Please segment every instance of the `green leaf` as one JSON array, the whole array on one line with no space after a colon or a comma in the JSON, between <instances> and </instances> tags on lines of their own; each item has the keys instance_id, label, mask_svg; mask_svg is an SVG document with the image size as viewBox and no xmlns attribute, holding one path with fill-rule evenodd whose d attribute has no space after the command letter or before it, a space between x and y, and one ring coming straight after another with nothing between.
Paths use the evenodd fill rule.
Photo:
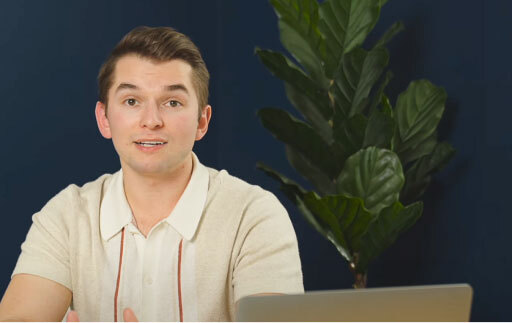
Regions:
<instances>
[{"instance_id":1,"label":"green leaf","mask_svg":"<svg viewBox=\"0 0 512 323\"><path fill-rule=\"evenodd\" d=\"M453 157L455 154L455 149L449 144L445 142L437 144L432 154L423 157L417 160L405 173L405 184L401 193L401 200L409 202L419 199L425 192L431 180L431 175L436 172L440 171Z\"/></svg>"},{"instance_id":2,"label":"green leaf","mask_svg":"<svg viewBox=\"0 0 512 323\"><path fill-rule=\"evenodd\" d=\"M362 147L365 136L365 131L367 127L367 120L365 116L361 114L356 114L340 123L336 121L333 135L335 140L333 145L335 146L338 152L337 160L341 161L339 164L339 171L341 171L343 164L348 157L359 151Z\"/></svg>"},{"instance_id":3,"label":"green leaf","mask_svg":"<svg viewBox=\"0 0 512 323\"><path fill-rule=\"evenodd\" d=\"M380 39L378 41L375 45L374 47L380 47L386 45L396 34L400 32L404 29L404 25L403 23L399 21L400 22L396 22L391 26L390 26Z\"/></svg>"},{"instance_id":4,"label":"green leaf","mask_svg":"<svg viewBox=\"0 0 512 323\"><path fill-rule=\"evenodd\" d=\"M306 206L316 218L323 222L325 227L327 227L327 234L326 238L332 242L337 248L340 253L349 261L352 259L348 243L341 229L337 218L329 209L318 196L315 192L308 192L304 197L304 202Z\"/></svg>"},{"instance_id":5,"label":"green leaf","mask_svg":"<svg viewBox=\"0 0 512 323\"><path fill-rule=\"evenodd\" d=\"M326 0L320 6L319 12L320 16L319 28L325 37L327 54L326 65L326 72L328 77L332 77L332 72L336 70L342 56L362 44L368 34L374 27L379 17L380 11L380 5L379 1L369 0Z\"/></svg>"},{"instance_id":6,"label":"green leaf","mask_svg":"<svg viewBox=\"0 0 512 323\"><path fill-rule=\"evenodd\" d=\"M409 143L403 144L397 149L399 155L403 165L406 165L413 161L417 160L417 159L427 155L431 154L437 144L437 132L434 132L431 136L427 138L423 141L418 143L414 146L410 146L411 143L415 143L413 141L409 141Z\"/></svg>"},{"instance_id":7,"label":"green leaf","mask_svg":"<svg viewBox=\"0 0 512 323\"><path fill-rule=\"evenodd\" d=\"M270 71L274 75L295 88L306 96L315 104L314 106L326 121L332 117L332 109L329 108L330 105L328 97L325 90L316 82L312 80L306 75L299 68L283 55L280 53L268 50L262 50L257 48L256 53L262 62ZM306 116L310 116L316 112L311 111L300 111ZM297 109L301 109L300 105Z\"/></svg>"},{"instance_id":8,"label":"green leaf","mask_svg":"<svg viewBox=\"0 0 512 323\"><path fill-rule=\"evenodd\" d=\"M440 87L435 86L427 80L412 81L407 90L399 95L396 106L395 114L399 132L399 141L396 150L402 160L406 163L414 158L418 158L431 152L434 146L434 138L436 129L444 111L444 105L446 98L446 92ZM422 150L417 152L414 150Z\"/></svg>"},{"instance_id":9,"label":"green leaf","mask_svg":"<svg viewBox=\"0 0 512 323\"><path fill-rule=\"evenodd\" d=\"M329 196L321 198L313 192L308 192L304 198L304 203L315 217L327 227L330 234L327 237L337 248L340 253L350 262L352 261L352 245L360 243L361 236L365 233L373 217L364 207L362 199L356 198L352 198L341 195Z\"/></svg>"},{"instance_id":10,"label":"green leaf","mask_svg":"<svg viewBox=\"0 0 512 323\"><path fill-rule=\"evenodd\" d=\"M342 63L339 67L334 82L329 89L329 92L335 101L335 108L344 116L352 116L363 111L366 105L370 91L379 78L388 63L389 57L387 50L384 48L377 48L367 52L361 48L357 48L343 57Z\"/></svg>"},{"instance_id":11,"label":"green leaf","mask_svg":"<svg viewBox=\"0 0 512 323\"><path fill-rule=\"evenodd\" d=\"M373 147L369 147L361 150L348 158L341 173L337 181L338 189L338 193L347 195L353 197L358 197L362 198L367 209L373 214L378 214L380 210L393 204L398 200L399 194L404 182L404 177L400 161L395 153L389 150Z\"/></svg>"},{"instance_id":12,"label":"green leaf","mask_svg":"<svg viewBox=\"0 0 512 323\"><path fill-rule=\"evenodd\" d=\"M450 144L446 142L442 142L437 144L432 154L427 158L425 158L423 162L419 163L419 168L422 174L438 172L452 159L456 152L454 148Z\"/></svg>"},{"instance_id":13,"label":"green leaf","mask_svg":"<svg viewBox=\"0 0 512 323\"><path fill-rule=\"evenodd\" d=\"M367 210L365 208L362 200L358 198L352 198L341 195L336 195L334 196L328 196L321 198L322 202L326 205L331 213L335 215L341 230L346 238L349 248L352 253L352 246L358 244L362 236L367 230L370 223L375 217Z\"/></svg>"},{"instance_id":14,"label":"green leaf","mask_svg":"<svg viewBox=\"0 0 512 323\"><path fill-rule=\"evenodd\" d=\"M335 183L331 180L321 171L308 159L294 149L287 145L286 146L286 154L289 162L295 169L300 174L307 180L314 185L314 187L318 190L320 194L324 195L333 194L336 192L336 188Z\"/></svg>"},{"instance_id":15,"label":"green leaf","mask_svg":"<svg viewBox=\"0 0 512 323\"><path fill-rule=\"evenodd\" d=\"M288 198L294 202L297 196L302 198L305 193L306 195L306 191L297 183L274 170L270 167L261 162L258 162L256 167L264 172L270 177L280 182L282 190Z\"/></svg>"},{"instance_id":16,"label":"green leaf","mask_svg":"<svg viewBox=\"0 0 512 323\"><path fill-rule=\"evenodd\" d=\"M288 178L269 167L263 163L259 162L256 167L263 171L270 177L276 180L281 184L280 188L283 192L298 208L310 225L314 227L319 233L325 237L327 237L328 233L328 228L322 223L320 223L306 206L303 201L306 192L300 185Z\"/></svg>"},{"instance_id":17,"label":"green leaf","mask_svg":"<svg viewBox=\"0 0 512 323\"><path fill-rule=\"evenodd\" d=\"M385 100L384 95L385 97L384 90L389 83L392 78L393 78L393 74L392 72L388 70L385 75L382 79L378 88L375 93L373 97L372 103L370 105L370 111L374 110L375 109L380 105L384 106L383 100ZM387 102L387 103L390 107L389 101L386 96Z\"/></svg>"},{"instance_id":18,"label":"green leaf","mask_svg":"<svg viewBox=\"0 0 512 323\"><path fill-rule=\"evenodd\" d=\"M397 146L399 142L399 136L398 129L395 118L395 114L388 97L383 93L382 92L381 101L382 111L388 115L389 117L393 118L395 124L392 138L391 143L391 149L389 150L395 151Z\"/></svg>"},{"instance_id":19,"label":"green leaf","mask_svg":"<svg viewBox=\"0 0 512 323\"><path fill-rule=\"evenodd\" d=\"M329 146L325 142L308 124L295 118L285 111L280 109L272 108L265 108L260 110L256 113L260 118L263 125L268 130L279 140L283 142L299 152L320 170L329 177L333 178L337 175L336 170L336 164L332 157L332 153Z\"/></svg>"},{"instance_id":20,"label":"green leaf","mask_svg":"<svg viewBox=\"0 0 512 323\"><path fill-rule=\"evenodd\" d=\"M366 129L363 146L365 148L370 146L374 146L379 148L383 148L390 149L392 144L393 134L394 136L395 123L394 119L385 111L379 111L378 109L374 109L371 114Z\"/></svg>"},{"instance_id":21,"label":"green leaf","mask_svg":"<svg viewBox=\"0 0 512 323\"><path fill-rule=\"evenodd\" d=\"M281 183L281 189L286 195L298 208L305 218L307 222L323 236L334 244L337 249L347 260L351 261L352 259L342 232L339 230L339 226L335 217L329 215L329 212L319 212L319 209L323 206L317 206L315 202L317 194L313 192L306 192L296 183L262 163L258 163L257 167L262 170L268 175ZM315 213L312 212L313 209Z\"/></svg>"},{"instance_id":22,"label":"green leaf","mask_svg":"<svg viewBox=\"0 0 512 323\"><path fill-rule=\"evenodd\" d=\"M332 140L332 129L328 122L324 118L324 116L319 112L321 111L317 106L322 102L312 102L303 92L299 90L295 87L285 82L285 88L288 99L297 110L310 122L312 126L319 135L323 138L325 142L330 143Z\"/></svg>"},{"instance_id":23,"label":"green leaf","mask_svg":"<svg viewBox=\"0 0 512 323\"><path fill-rule=\"evenodd\" d=\"M361 238L366 231L373 217L364 207L362 200L358 198L352 198L339 195L320 198L315 192L307 192L296 183L262 163L258 163L257 167L276 180L281 184L281 189L292 202L295 203L305 218L317 231L334 244L337 249L349 262L352 261L351 248L352 244L359 245Z\"/></svg>"},{"instance_id":24,"label":"green leaf","mask_svg":"<svg viewBox=\"0 0 512 323\"><path fill-rule=\"evenodd\" d=\"M381 104L385 110L386 109L387 111L391 111L391 115L394 117L393 109L390 102L388 97L384 94L383 94L381 98Z\"/></svg>"},{"instance_id":25,"label":"green leaf","mask_svg":"<svg viewBox=\"0 0 512 323\"><path fill-rule=\"evenodd\" d=\"M323 71L322 63L325 58L325 43L318 28L318 4L316 0L271 0L270 2L274 8L279 18L280 39L284 46L293 56L310 74L313 79L319 81L325 85L326 81Z\"/></svg>"},{"instance_id":26,"label":"green leaf","mask_svg":"<svg viewBox=\"0 0 512 323\"><path fill-rule=\"evenodd\" d=\"M423 207L422 201L410 205L404 208L401 203L397 202L392 205L383 209L376 220L372 222L367 231L360 239L360 244L354 245L355 253L356 272L366 272L369 263L386 249L393 244L399 235L406 231L418 220L422 213Z\"/></svg>"}]
</instances>

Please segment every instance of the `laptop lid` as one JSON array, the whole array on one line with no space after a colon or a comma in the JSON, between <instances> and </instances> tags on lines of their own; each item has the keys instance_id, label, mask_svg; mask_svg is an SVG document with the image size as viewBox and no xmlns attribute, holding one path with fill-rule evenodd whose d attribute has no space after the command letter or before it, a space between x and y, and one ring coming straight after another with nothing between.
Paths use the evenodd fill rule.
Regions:
<instances>
[{"instance_id":1,"label":"laptop lid","mask_svg":"<svg viewBox=\"0 0 512 323\"><path fill-rule=\"evenodd\" d=\"M308 292L296 295L256 296L245 297L239 301L236 319L238 321L465 321L469 321L473 291L469 284L454 284L452 285L439 285L381 288L374 288Z\"/></svg>"}]
</instances>

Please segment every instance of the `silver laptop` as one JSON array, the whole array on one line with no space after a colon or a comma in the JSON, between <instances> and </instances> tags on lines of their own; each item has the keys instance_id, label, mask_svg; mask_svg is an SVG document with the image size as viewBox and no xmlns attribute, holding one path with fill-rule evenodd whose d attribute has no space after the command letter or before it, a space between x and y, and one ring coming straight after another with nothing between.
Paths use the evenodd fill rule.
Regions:
<instances>
[{"instance_id":1,"label":"silver laptop","mask_svg":"<svg viewBox=\"0 0 512 323\"><path fill-rule=\"evenodd\" d=\"M455 284L453 285L439 285L385 288L375 288L309 292L298 295L252 296L241 299L238 307L236 321L464 321L469 322L473 291L469 284Z\"/></svg>"}]
</instances>

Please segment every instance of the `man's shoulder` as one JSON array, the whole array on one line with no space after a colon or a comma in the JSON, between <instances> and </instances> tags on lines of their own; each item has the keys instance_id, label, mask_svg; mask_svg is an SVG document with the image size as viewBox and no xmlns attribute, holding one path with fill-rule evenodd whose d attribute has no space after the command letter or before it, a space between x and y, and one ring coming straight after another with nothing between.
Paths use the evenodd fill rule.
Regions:
<instances>
[{"instance_id":1,"label":"man's shoulder","mask_svg":"<svg viewBox=\"0 0 512 323\"><path fill-rule=\"evenodd\" d=\"M96 179L92 181L86 183L80 186L75 184L70 184L56 195L55 198L60 197L69 201L76 200L86 200L90 198L94 198L102 195L105 188L107 186L113 175L111 174L103 174Z\"/></svg>"},{"instance_id":2,"label":"man's shoulder","mask_svg":"<svg viewBox=\"0 0 512 323\"><path fill-rule=\"evenodd\" d=\"M284 210L280 202L273 193L257 185L251 184L244 180L230 174L225 170L219 170L208 168L210 176L210 181L208 193L207 203L222 205L222 209L231 208L241 208L245 210L252 209L256 206L264 206L269 209L277 209Z\"/></svg>"},{"instance_id":3,"label":"man's shoulder","mask_svg":"<svg viewBox=\"0 0 512 323\"><path fill-rule=\"evenodd\" d=\"M95 208L99 208L100 202L106 188L113 175L111 174L104 174L94 180L86 183L81 186L74 184L69 185L58 193L51 199L47 203L42 209L40 213L63 214L70 214L71 209L75 215L80 210L87 212Z\"/></svg>"},{"instance_id":4,"label":"man's shoulder","mask_svg":"<svg viewBox=\"0 0 512 323\"><path fill-rule=\"evenodd\" d=\"M226 170L218 170L208 167L209 175L210 179L209 183L209 195L213 195L220 194L241 197L245 196L258 197L268 195L274 195L259 186L251 184L242 179L232 175Z\"/></svg>"}]
</instances>

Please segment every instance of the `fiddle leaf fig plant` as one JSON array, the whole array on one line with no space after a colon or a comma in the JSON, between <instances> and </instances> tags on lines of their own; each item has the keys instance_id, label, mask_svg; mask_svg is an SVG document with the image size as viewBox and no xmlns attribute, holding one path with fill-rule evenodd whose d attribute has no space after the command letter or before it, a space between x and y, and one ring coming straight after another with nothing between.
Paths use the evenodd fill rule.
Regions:
<instances>
[{"instance_id":1,"label":"fiddle leaf fig plant","mask_svg":"<svg viewBox=\"0 0 512 323\"><path fill-rule=\"evenodd\" d=\"M416 222L422 213L423 205L420 199L429 185L432 175L440 170L456 153L449 143L438 141L436 129L443 114L446 98L445 91L426 80L413 80L393 106L384 92L393 76L388 68L389 54L385 46L404 26L399 22L392 25L373 46L362 46L377 22L385 0L326 0L320 3L315 0L269 0L277 15L281 41L291 56L274 51L256 48L256 54L270 72L283 81L287 97L298 112L295 116L282 109L271 107L260 109L257 114L263 125L277 139L285 144L286 155L292 167L310 183L314 190L308 190L261 162L258 167L280 183L281 190L298 208L308 222L321 234L331 242L348 262L355 278L354 287L366 287L368 265Z\"/></svg>"}]
</instances>

